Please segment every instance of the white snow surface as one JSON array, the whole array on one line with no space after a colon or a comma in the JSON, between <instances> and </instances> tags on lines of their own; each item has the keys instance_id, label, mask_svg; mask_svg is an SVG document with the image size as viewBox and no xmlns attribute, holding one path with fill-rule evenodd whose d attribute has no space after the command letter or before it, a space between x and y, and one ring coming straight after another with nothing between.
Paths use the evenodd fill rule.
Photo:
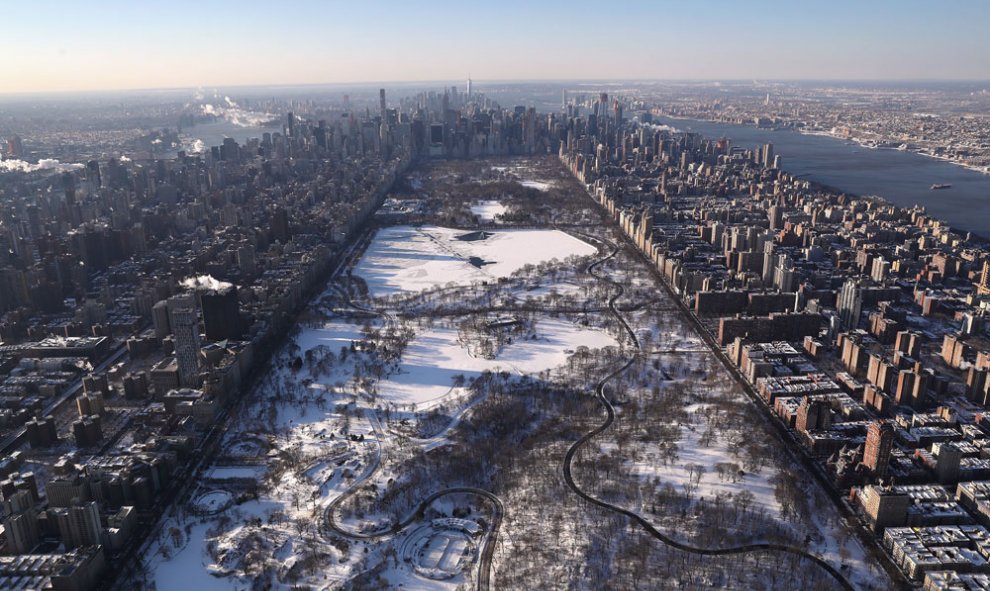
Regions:
<instances>
[{"instance_id":1,"label":"white snow surface","mask_svg":"<svg viewBox=\"0 0 990 591\"><path fill-rule=\"evenodd\" d=\"M382 401L400 405L416 404L422 409L432 406L454 392L453 377L461 374L467 379L476 377L485 371L507 371L516 375L528 374L532 375L564 365L571 354L579 347L584 346L592 349L619 346L615 339L600 329L586 328L566 320L558 319L540 319L536 325L536 339L519 339L504 346L493 360L474 356L458 339L457 328L437 326L417 334L403 353L399 370L377 384ZM360 326L343 321L333 321L320 328L303 329L295 339L302 353L325 344L334 353L363 338ZM336 373L316 379L313 388L328 387L343 377Z\"/></svg>"},{"instance_id":2,"label":"white snow surface","mask_svg":"<svg viewBox=\"0 0 990 591\"><path fill-rule=\"evenodd\" d=\"M213 468L207 473L206 478L219 480L230 479L257 479L261 477L266 470L264 466L244 465L246 466L220 466Z\"/></svg>"},{"instance_id":3,"label":"white snow surface","mask_svg":"<svg viewBox=\"0 0 990 591\"><path fill-rule=\"evenodd\" d=\"M398 226L381 229L354 271L366 281L371 296L376 297L437 287L453 282L460 285L506 277L527 264L537 264L554 259L562 260L572 256L586 256L596 253L594 246L559 230L501 230L490 232L486 239L472 241L458 240L457 236L471 233L463 230L431 226L418 227ZM488 263L478 267L469 262L470 257L477 257Z\"/></svg>"},{"instance_id":4,"label":"white snow surface","mask_svg":"<svg viewBox=\"0 0 990 591\"><path fill-rule=\"evenodd\" d=\"M303 353L320 346L324 346L336 354L343 347L350 347L352 343L361 341L364 337L361 331L362 327L353 323L335 320L327 323L321 328L303 328L293 340Z\"/></svg>"},{"instance_id":5,"label":"white snow surface","mask_svg":"<svg viewBox=\"0 0 990 591\"><path fill-rule=\"evenodd\" d=\"M503 215L508 211L508 207L498 200L482 200L470 206L470 211L483 222L495 222L497 216Z\"/></svg>"},{"instance_id":6,"label":"white snow surface","mask_svg":"<svg viewBox=\"0 0 990 591\"><path fill-rule=\"evenodd\" d=\"M528 188L533 188L544 192L549 191L550 188L554 186L554 183L550 182L541 181L533 180L521 180L520 184Z\"/></svg>"},{"instance_id":7,"label":"white snow surface","mask_svg":"<svg viewBox=\"0 0 990 591\"><path fill-rule=\"evenodd\" d=\"M547 319L537 323L538 338L534 340L518 340L505 346L494 359L475 357L459 342L457 330L452 328L434 328L415 337L403 355L400 371L381 383L379 387L381 397L386 401L401 405L414 403L422 407L436 403L452 391L452 377L459 374L469 379L487 370L531 375L563 365L578 346L585 346L591 349L618 346L617 341L603 331L584 328L565 320Z\"/></svg>"},{"instance_id":8,"label":"white snow surface","mask_svg":"<svg viewBox=\"0 0 990 591\"><path fill-rule=\"evenodd\" d=\"M212 526L211 522L193 524L189 537L190 541L168 560L163 560L156 555L151 570L157 589L163 591L188 591L194 589L198 591L227 591L234 588L233 580L213 577L205 566L209 559L204 555L204 547L207 530Z\"/></svg>"}]
</instances>

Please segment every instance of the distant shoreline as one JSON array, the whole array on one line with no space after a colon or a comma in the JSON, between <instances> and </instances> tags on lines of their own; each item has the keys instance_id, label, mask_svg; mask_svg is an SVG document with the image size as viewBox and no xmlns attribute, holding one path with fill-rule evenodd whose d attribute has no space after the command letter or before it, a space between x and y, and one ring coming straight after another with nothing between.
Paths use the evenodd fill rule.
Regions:
<instances>
[{"instance_id":1,"label":"distant shoreline","mask_svg":"<svg viewBox=\"0 0 990 591\"><path fill-rule=\"evenodd\" d=\"M853 137L844 137L834 134L829 131L815 129L811 130L793 127L782 128L762 127L749 123L744 123L705 118L677 116L664 114L660 117L677 120L705 122L706 123L726 125L738 125L755 129L764 129L770 131L791 131L804 135L826 137L837 140L852 142L863 148L870 149L885 149L906 152L949 163L986 176L990 176L990 167L981 167L964 163L944 156L935 155L916 148L910 148L903 150L887 146L870 145L869 140Z\"/></svg>"},{"instance_id":2,"label":"distant shoreline","mask_svg":"<svg viewBox=\"0 0 990 591\"><path fill-rule=\"evenodd\" d=\"M858 145L870 149L884 149L897 150L894 148L883 148L876 146L866 146L852 138L841 138L830 133L816 130L804 131L792 128L784 129L769 129L743 123L736 123L707 119L666 115L659 115L667 119L682 121L693 121L724 125L737 125L759 129L766 129L770 131L796 131L803 135L814 135L837 140L852 141ZM875 195L861 195L815 180L803 178L807 181L823 190L838 194L842 194L857 198L877 200L902 209L907 209L908 207L898 205L883 196ZM949 223L945 220L928 214L935 219L945 223L951 231L963 235L969 235L972 241L984 243L990 242L990 237L976 231L962 229ZM984 172L948 159L914 151L908 150L910 152L955 164L964 168L988 175L990 172ZM927 207L919 203L913 205L923 207L928 212ZM676 130L681 133L685 130Z\"/></svg>"},{"instance_id":3,"label":"distant shoreline","mask_svg":"<svg viewBox=\"0 0 990 591\"><path fill-rule=\"evenodd\" d=\"M982 167L961 162L948 157L936 155L916 148L909 148L902 150L888 146L871 145L869 140L853 137L844 137L834 134L830 131L816 130L808 130L800 128L789 128L803 135L820 136L839 140L852 142L863 148L872 149L881 149L901 151L917 154L921 156L950 163L965 169L985 175L990 176L990 167Z\"/></svg>"}]
</instances>

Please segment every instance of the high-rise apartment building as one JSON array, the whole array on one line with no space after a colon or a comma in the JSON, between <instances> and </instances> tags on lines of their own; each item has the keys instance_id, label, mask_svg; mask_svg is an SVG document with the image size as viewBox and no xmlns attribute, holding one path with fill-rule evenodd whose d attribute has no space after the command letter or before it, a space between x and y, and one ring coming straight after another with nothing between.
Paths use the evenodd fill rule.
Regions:
<instances>
[{"instance_id":1,"label":"high-rise apartment building","mask_svg":"<svg viewBox=\"0 0 990 591\"><path fill-rule=\"evenodd\" d=\"M242 334L242 324L240 316L237 288L233 286L229 286L222 289L213 290L201 293L200 298L206 338L211 341L217 341L240 338Z\"/></svg>"},{"instance_id":2,"label":"high-rise apartment building","mask_svg":"<svg viewBox=\"0 0 990 591\"><path fill-rule=\"evenodd\" d=\"M31 494L25 491L18 491L5 500L4 509L8 516L3 522L4 529L7 541L7 553L12 555L29 553L40 541L37 513L34 508L34 502Z\"/></svg>"},{"instance_id":3,"label":"high-rise apartment building","mask_svg":"<svg viewBox=\"0 0 990 591\"><path fill-rule=\"evenodd\" d=\"M24 154L23 142L20 136L16 135L12 135L7 140L7 155L13 158L22 158Z\"/></svg>"},{"instance_id":4,"label":"high-rise apartment building","mask_svg":"<svg viewBox=\"0 0 990 591\"><path fill-rule=\"evenodd\" d=\"M895 431L893 426L884 419L871 424L868 428L863 460L863 464L871 470L878 479L885 478L889 470L889 463L893 447Z\"/></svg>"},{"instance_id":5,"label":"high-rise apartment building","mask_svg":"<svg viewBox=\"0 0 990 591\"><path fill-rule=\"evenodd\" d=\"M58 508L51 511L54 515L63 543L69 548L102 544L102 531L99 512L96 502L90 501L65 508Z\"/></svg>"},{"instance_id":6,"label":"high-rise apartment building","mask_svg":"<svg viewBox=\"0 0 990 591\"><path fill-rule=\"evenodd\" d=\"M195 387L198 381L199 355L200 349L198 327L198 317L195 308L181 308L174 311L171 318L175 344L175 355L179 373L179 378L181 386Z\"/></svg>"},{"instance_id":7,"label":"high-rise apartment building","mask_svg":"<svg viewBox=\"0 0 990 591\"><path fill-rule=\"evenodd\" d=\"M859 322L862 310L863 297L860 284L857 280L849 279L843 285L840 291L837 304L838 313L841 321L841 325L843 329L852 329L856 328Z\"/></svg>"},{"instance_id":8,"label":"high-rise apartment building","mask_svg":"<svg viewBox=\"0 0 990 591\"><path fill-rule=\"evenodd\" d=\"M980 280L977 286L979 295L990 295L990 259L986 259L983 263Z\"/></svg>"}]
</instances>

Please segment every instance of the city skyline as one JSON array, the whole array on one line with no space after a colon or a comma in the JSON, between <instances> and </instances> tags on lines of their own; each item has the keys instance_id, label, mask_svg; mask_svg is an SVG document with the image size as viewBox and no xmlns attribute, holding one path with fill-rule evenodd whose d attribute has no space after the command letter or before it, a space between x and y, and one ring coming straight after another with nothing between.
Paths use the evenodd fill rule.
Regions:
<instances>
[{"instance_id":1,"label":"city skyline","mask_svg":"<svg viewBox=\"0 0 990 591\"><path fill-rule=\"evenodd\" d=\"M59 0L6 8L8 57L0 62L0 94L140 89L460 80L470 75L477 81L540 80L785 80L808 79L851 80L990 80L990 63L971 57L990 53L990 42L979 28L990 19L990 5L972 3L874 2L865 7L848 1L823 6L767 1L742 4L719 2L701 8L669 3L628 2L608 10L586 1L532 5L513 0L492 8L480 9L437 0L412 6L333 4L328 7L308 0L294 0L272 8L228 2L213 3L210 15L189 0L180 0L153 10L113 0L83 6Z\"/></svg>"},{"instance_id":2,"label":"city skyline","mask_svg":"<svg viewBox=\"0 0 990 591\"><path fill-rule=\"evenodd\" d=\"M796 0L450 2L237 1L37 0L5 7L0 80L0 590L89 591L381 590L526 591L531 589L945 591L990 591L990 59L990 1Z\"/></svg>"}]
</instances>

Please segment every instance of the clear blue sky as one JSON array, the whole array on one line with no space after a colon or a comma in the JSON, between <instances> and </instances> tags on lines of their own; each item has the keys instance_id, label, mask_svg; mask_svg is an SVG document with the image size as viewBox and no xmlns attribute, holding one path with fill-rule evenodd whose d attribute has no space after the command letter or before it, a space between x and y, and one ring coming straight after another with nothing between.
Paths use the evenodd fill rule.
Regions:
<instances>
[{"instance_id":1,"label":"clear blue sky","mask_svg":"<svg viewBox=\"0 0 990 591\"><path fill-rule=\"evenodd\" d=\"M990 0L821 0L817 1L723 0L596 0L537 0L473 1L419 0L344 2L333 0L283 0L276 2L217 0L91 0L4 0L0 9L0 92L83 90L236 85L463 79L469 72L477 80L568 79L811 79L990 79Z\"/></svg>"}]
</instances>

